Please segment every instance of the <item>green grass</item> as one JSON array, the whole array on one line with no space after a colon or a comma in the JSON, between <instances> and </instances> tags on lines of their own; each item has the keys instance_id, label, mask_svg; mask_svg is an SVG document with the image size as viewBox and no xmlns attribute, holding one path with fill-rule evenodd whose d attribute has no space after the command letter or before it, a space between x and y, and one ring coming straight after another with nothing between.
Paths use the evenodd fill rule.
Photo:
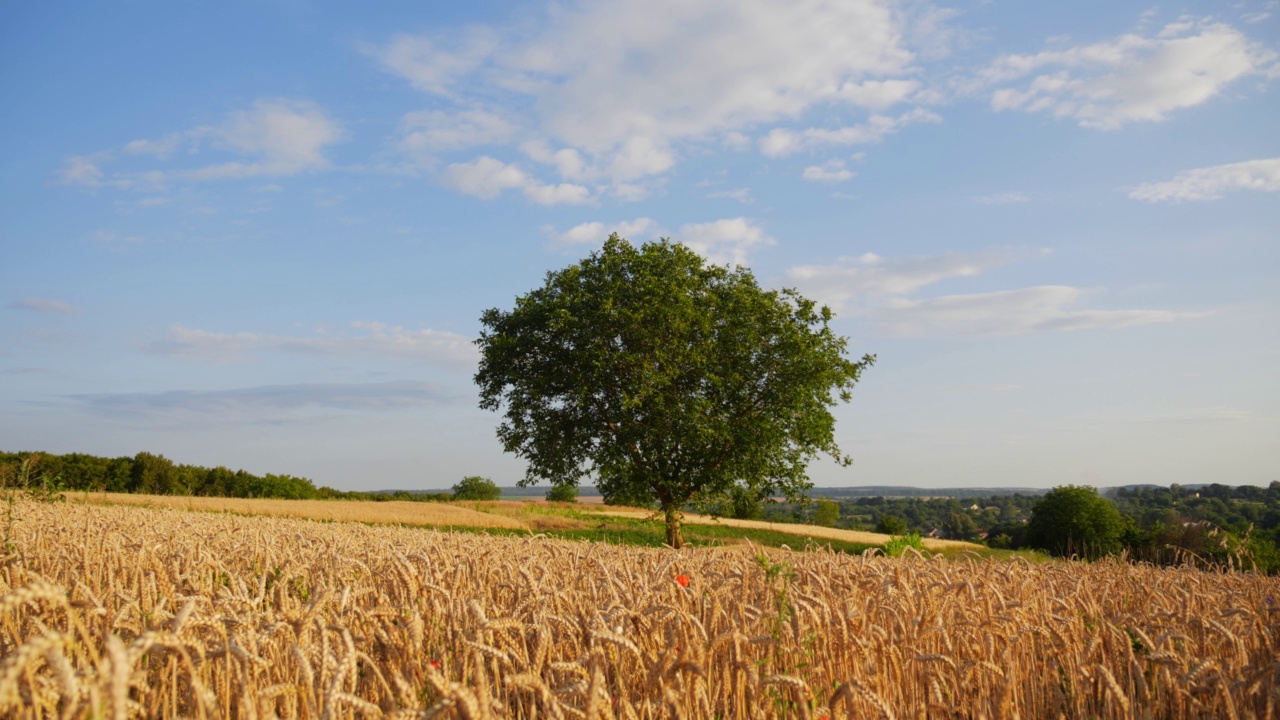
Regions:
<instances>
[{"instance_id":1,"label":"green grass","mask_svg":"<svg viewBox=\"0 0 1280 720\"><path fill-rule=\"evenodd\" d=\"M721 526L688 524L681 527L685 544L691 547L720 547L750 542L757 546L780 548L785 547L796 550L823 549L850 554L860 554L869 549L880 546L806 537L774 531ZM585 527L570 529L544 529L532 534L558 539L601 542L652 547L666 547L665 526L659 522L644 519L607 517L569 511L566 515L575 515L589 524ZM458 531L481 532L494 535L515 536L530 535L530 531L495 528L452 528Z\"/></svg>"}]
</instances>

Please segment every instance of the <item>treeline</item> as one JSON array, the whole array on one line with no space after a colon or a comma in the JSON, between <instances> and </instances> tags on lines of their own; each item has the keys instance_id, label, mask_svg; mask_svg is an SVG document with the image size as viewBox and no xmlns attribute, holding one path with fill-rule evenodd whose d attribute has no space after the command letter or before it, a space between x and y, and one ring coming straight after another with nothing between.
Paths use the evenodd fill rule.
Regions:
<instances>
[{"instance_id":1,"label":"treeline","mask_svg":"<svg viewBox=\"0 0 1280 720\"><path fill-rule=\"evenodd\" d=\"M1043 549L1055 554L1103 555L1120 553L1132 559L1162 564L1189 562L1207 565L1250 567L1273 573L1280 571L1280 482L1272 482L1268 487L1213 484L1197 486L1144 486L1113 488L1102 498L1091 488L1061 487L1042 495L998 495L986 497L932 499L869 497L840 500L838 515L832 515L835 526L900 535L912 533L979 542L998 549ZM806 505L780 503L763 507L760 515L769 520L787 522L815 522L822 505L832 500Z\"/></svg>"},{"instance_id":2,"label":"treeline","mask_svg":"<svg viewBox=\"0 0 1280 720\"><path fill-rule=\"evenodd\" d=\"M27 463L25 474L31 478L40 478L58 491L90 491L166 495L182 495L250 498L438 501L452 499L451 493L369 492L340 491L326 486L318 487L308 478L268 473L260 476L243 470L233 470L220 466L212 468L175 463L162 455L141 452L133 456L110 458L78 453L59 455L36 452L0 452L0 478L7 484L14 482L24 473L23 464Z\"/></svg>"}]
</instances>

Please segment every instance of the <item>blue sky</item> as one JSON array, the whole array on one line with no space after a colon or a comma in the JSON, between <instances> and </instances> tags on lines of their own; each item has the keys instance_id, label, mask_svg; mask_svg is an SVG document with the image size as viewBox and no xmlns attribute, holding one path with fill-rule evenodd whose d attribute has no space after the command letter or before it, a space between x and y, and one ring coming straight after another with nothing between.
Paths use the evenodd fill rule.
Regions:
<instances>
[{"instance_id":1,"label":"blue sky","mask_svg":"<svg viewBox=\"0 0 1280 720\"><path fill-rule=\"evenodd\" d=\"M1267 483L1280 475L1280 1L1195 3L817 2L598 0L560 3L179 3L7 4L0 11L0 448L121 455L149 449L182 462L297 474L343 489L447 487L467 473L512 485L524 470L493 438L498 416L480 411L472 382L479 314L539 285L545 274L587 255L613 230L637 242L670 236L717 262L746 263L768 287L792 286L832 306L852 351L880 358L838 414L837 437L855 465L813 464L817 485L1016 486L1190 482Z\"/></svg>"}]
</instances>

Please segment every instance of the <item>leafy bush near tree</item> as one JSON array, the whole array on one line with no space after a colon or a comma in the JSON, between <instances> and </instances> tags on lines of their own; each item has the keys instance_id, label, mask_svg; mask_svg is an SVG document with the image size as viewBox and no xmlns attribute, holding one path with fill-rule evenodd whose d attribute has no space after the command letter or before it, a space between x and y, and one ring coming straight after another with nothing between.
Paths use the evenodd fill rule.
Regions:
<instances>
[{"instance_id":1,"label":"leafy bush near tree","mask_svg":"<svg viewBox=\"0 0 1280 720\"><path fill-rule=\"evenodd\" d=\"M576 503L579 494L577 486L563 484L553 486L546 494L546 501L551 502Z\"/></svg>"}]
</instances>

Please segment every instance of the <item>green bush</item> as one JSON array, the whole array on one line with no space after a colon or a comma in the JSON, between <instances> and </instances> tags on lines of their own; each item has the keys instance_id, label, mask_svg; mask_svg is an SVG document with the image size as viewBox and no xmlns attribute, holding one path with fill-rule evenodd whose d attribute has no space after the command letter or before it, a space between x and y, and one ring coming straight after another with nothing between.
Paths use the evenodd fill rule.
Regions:
<instances>
[{"instance_id":1,"label":"green bush","mask_svg":"<svg viewBox=\"0 0 1280 720\"><path fill-rule=\"evenodd\" d=\"M905 535L893 536L885 545L885 554L891 557L897 557L902 555L908 547L913 548L918 551L923 551L924 548L921 537L918 533L912 533Z\"/></svg>"},{"instance_id":2,"label":"green bush","mask_svg":"<svg viewBox=\"0 0 1280 720\"><path fill-rule=\"evenodd\" d=\"M1008 533L1001 533L1001 534L988 538L988 546L994 549L1012 549L1013 543L1013 539Z\"/></svg>"},{"instance_id":3,"label":"green bush","mask_svg":"<svg viewBox=\"0 0 1280 720\"><path fill-rule=\"evenodd\" d=\"M909 532L909 528L906 522L902 519L894 515L882 515L876 524L875 531L879 533L891 535L904 535Z\"/></svg>"},{"instance_id":4,"label":"green bush","mask_svg":"<svg viewBox=\"0 0 1280 720\"><path fill-rule=\"evenodd\" d=\"M546 501L551 502L576 503L579 493L578 488L571 485L555 485L546 492Z\"/></svg>"},{"instance_id":5,"label":"green bush","mask_svg":"<svg viewBox=\"0 0 1280 720\"><path fill-rule=\"evenodd\" d=\"M455 500L489 501L499 499L501 495L501 489L490 479L478 476L467 476L452 487L453 495Z\"/></svg>"},{"instance_id":6,"label":"green bush","mask_svg":"<svg viewBox=\"0 0 1280 720\"><path fill-rule=\"evenodd\" d=\"M812 517L812 521L814 525L826 527L832 527L836 525L840 515L840 509L839 504L834 501L823 498L817 501L815 510Z\"/></svg>"}]
</instances>

